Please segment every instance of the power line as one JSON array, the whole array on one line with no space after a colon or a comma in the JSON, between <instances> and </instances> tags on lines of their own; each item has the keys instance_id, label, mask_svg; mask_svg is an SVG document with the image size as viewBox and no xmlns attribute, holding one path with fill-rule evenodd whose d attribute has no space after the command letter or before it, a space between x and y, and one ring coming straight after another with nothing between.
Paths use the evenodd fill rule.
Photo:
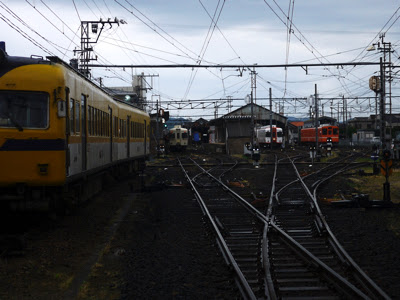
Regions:
<instances>
[{"instance_id":1,"label":"power line","mask_svg":"<svg viewBox=\"0 0 400 300\"><path fill-rule=\"evenodd\" d=\"M215 16L217 13L220 1L221 0L219 0L213 17L208 31L201 50L200 53L198 62L199 66L202 62L204 58L204 56L206 52L211 39L218 21L222 12L223 8L225 4L225 0L223 0L223 2L221 7L216 21L214 21ZM197 68L194 74L192 70L190 78L189 83L184 96L183 95L183 99L186 99L189 92L197 74L198 70Z\"/></svg>"}]
</instances>

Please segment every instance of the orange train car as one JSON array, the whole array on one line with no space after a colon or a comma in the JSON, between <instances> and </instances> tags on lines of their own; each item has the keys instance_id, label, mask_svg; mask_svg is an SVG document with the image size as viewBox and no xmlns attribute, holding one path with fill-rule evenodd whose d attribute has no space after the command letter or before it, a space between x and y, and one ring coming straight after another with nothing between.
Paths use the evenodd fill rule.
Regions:
<instances>
[{"instance_id":1,"label":"orange train car","mask_svg":"<svg viewBox=\"0 0 400 300\"><path fill-rule=\"evenodd\" d=\"M339 140L339 130L338 126L331 125L327 124L329 125L320 125L318 128L318 142L322 144L326 144L329 140L330 138L330 141L333 145L338 144ZM301 135L300 140L302 144L311 144L316 142L316 132L315 127L310 127L312 128L303 128L301 131Z\"/></svg>"}]
</instances>

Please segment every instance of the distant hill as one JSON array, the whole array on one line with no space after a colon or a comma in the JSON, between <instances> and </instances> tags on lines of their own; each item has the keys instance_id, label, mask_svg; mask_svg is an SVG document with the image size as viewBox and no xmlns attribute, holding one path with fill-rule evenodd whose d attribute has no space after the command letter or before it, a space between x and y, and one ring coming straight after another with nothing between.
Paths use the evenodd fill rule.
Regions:
<instances>
[{"instance_id":1,"label":"distant hill","mask_svg":"<svg viewBox=\"0 0 400 300\"><path fill-rule=\"evenodd\" d=\"M179 117L170 117L168 121L166 121L167 128L170 129L174 127L176 125L184 125L186 123L190 122L191 120L185 118Z\"/></svg>"},{"instance_id":2,"label":"distant hill","mask_svg":"<svg viewBox=\"0 0 400 300\"><path fill-rule=\"evenodd\" d=\"M309 118L298 118L290 116L287 117L289 122L303 122L309 120Z\"/></svg>"}]
</instances>

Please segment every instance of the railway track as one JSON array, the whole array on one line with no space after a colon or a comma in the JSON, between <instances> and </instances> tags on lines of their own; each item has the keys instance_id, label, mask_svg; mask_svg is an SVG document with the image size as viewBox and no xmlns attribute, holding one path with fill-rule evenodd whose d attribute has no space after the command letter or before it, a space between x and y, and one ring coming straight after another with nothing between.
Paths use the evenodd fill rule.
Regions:
<instances>
[{"instance_id":1,"label":"railway track","mask_svg":"<svg viewBox=\"0 0 400 300\"><path fill-rule=\"evenodd\" d=\"M222 182L221 176L235 166L228 168L215 166L207 171L193 160L185 166L195 165L200 172L188 171L179 159L179 164L215 234L221 252L234 273L235 281L244 299L390 299L387 295L358 267L336 240L319 209L315 196L316 191L311 191L309 186L316 188L323 177L343 169L344 163L340 161L318 171L318 175L307 175L307 185L303 180L292 159L285 158L275 162L275 173L271 183L271 193L267 211L260 211L253 207L250 203Z\"/></svg>"},{"instance_id":2,"label":"railway track","mask_svg":"<svg viewBox=\"0 0 400 300\"><path fill-rule=\"evenodd\" d=\"M349 166L342 166L343 160L322 169L312 176L308 175L306 184L292 160L286 158L286 164L284 168L277 168L277 191L271 199L267 215L269 222L265 237L269 263L267 272L268 284L272 299L308 299L312 298L325 299L390 299L355 263L349 256L333 235L318 206L315 195L309 188L316 186L321 179Z\"/></svg>"},{"instance_id":3,"label":"railway track","mask_svg":"<svg viewBox=\"0 0 400 300\"><path fill-rule=\"evenodd\" d=\"M215 167L207 171L193 160L191 160L201 172L200 174L192 175L184 167L179 159L179 163L195 195L198 202L216 235L217 239L217 243L226 262L232 269L235 275L235 280L244 298L251 299L256 299L264 296L263 269L261 255L261 248L262 236L265 219L264 215L252 206L247 200L243 198L223 183L220 178L223 174L233 167L232 166L227 169Z\"/></svg>"}]
</instances>

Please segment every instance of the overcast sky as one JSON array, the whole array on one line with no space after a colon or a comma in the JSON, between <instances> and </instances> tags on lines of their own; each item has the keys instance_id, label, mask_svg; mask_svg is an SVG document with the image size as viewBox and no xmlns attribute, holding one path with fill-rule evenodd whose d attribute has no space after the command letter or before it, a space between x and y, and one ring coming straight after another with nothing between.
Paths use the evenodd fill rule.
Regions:
<instances>
[{"instance_id":1,"label":"overcast sky","mask_svg":"<svg viewBox=\"0 0 400 300\"><path fill-rule=\"evenodd\" d=\"M235 64L272 64L378 62L383 53L376 51L365 51L371 44L379 41L379 35L385 32L385 42L391 42L393 47L392 60L395 66L399 65L400 14L398 1L388 0L379 2L370 0L310 0L304 1L284 0L135 0L76 0L72 1L48 0L0 0L0 18L1 40L5 40L8 54L18 56L39 55L43 56L56 55L66 61L76 57L73 50L80 48L80 21L94 21L118 18L128 24L106 26L93 50L98 57L96 64L151 65L174 64ZM307 71L301 68L256 68L255 95L257 104L268 105L269 88L272 88L273 110L288 116L304 117L308 116L309 104L304 99L314 93L316 83L325 115L337 117L337 109L342 110L341 96L348 98L348 109L352 116L366 116L375 112L375 95L368 87L368 79L379 71L379 66L344 66L340 67L310 67ZM146 77L152 88L147 94L148 100L160 98L163 107L170 110L172 115L212 118L218 105L218 117L228 112L226 98L232 97L233 110L245 103L246 95L251 94L251 78L249 70L239 71L235 68L186 69L180 68L167 69L155 68L113 69L97 68L92 70L93 79L101 77L106 86L117 86L130 85L132 75L143 73L157 77ZM398 76L394 75L392 86L392 102L393 112L400 113ZM92 33L90 38L97 39Z\"/></svg>"}]
</instances>

